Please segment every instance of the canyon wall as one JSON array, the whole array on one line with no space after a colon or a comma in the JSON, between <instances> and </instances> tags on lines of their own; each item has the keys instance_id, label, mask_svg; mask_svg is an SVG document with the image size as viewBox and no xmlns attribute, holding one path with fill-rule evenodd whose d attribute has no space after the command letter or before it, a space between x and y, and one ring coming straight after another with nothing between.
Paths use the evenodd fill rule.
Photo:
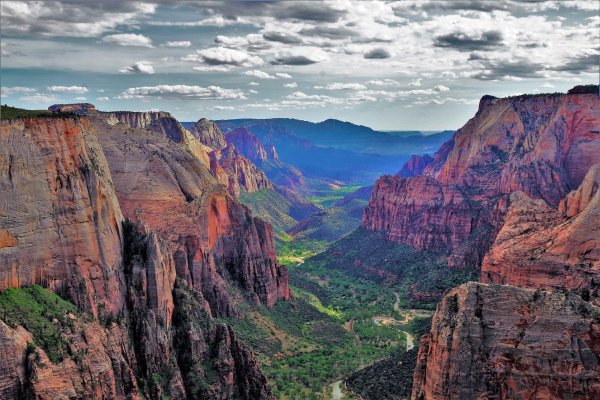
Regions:
<instances>
[{"instance_id":1,"label":"canyon wall","mask_svg":"<svg viewBox=\"0 0 600 400\"><path fill-rule=\"evenodd\" d=\"M121 113L77 118L39 118L1 122L0 183L0 281L3 289L38 284L73 302L81 311L63 314L55 327L68 344L70 354L57 361L45 345L32 349L28 342L40 343L39 330L27 331L8 315L0 325L0 346L3 350L1 393L3 398L44 398L72 397L113 399L162 398L268 399L273 398L254 356L228 326L214 321L214 316L239 316L236 305L246 301L271 307L277 300L290 298L286 269L277 264L270 224L252 217L247 209L235 201L207 169L203 146L177 124L158 122L144 113Z\"/></svg>"}]
</instances>

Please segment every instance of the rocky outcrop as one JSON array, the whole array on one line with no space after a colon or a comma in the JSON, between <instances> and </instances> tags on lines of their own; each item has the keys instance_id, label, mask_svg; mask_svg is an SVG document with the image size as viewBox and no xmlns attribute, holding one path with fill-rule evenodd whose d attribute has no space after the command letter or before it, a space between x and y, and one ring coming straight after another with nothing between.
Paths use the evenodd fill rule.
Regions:
<instances>
[{"instance_id":1,"label":"rocky outcrop","mask_svg":"<svg viewBox=\"0 0 600 400\"><path fill-rule=\"evenodd\" d=\"M85 115L96 112L96 108L93 104L87 103L76 103L74 104L56 104L48 107L48 111L55 113L71 113L77 115Z\"/></svg>"},{"instance_id":2,"label":"rocky outcrop","mask_svg":"<svg viewBox=\"0 0 600 400\"><path fill-rule=\"evenodd\" d=\"M190 131L200 142L209 147L215 149L220 150L224 149L227 145L226 139L220 129L216 123L208 119L202 118L195 123L191 128L190 126Z\"/></svg>"},{"instance_id":3,"label":"rocky outcrop","mask_svg":"<svg viewBox=\"0 0 600 400\"><path fill-rule=\"evenodd\" d=\"M231 143L221 150L215 150L210 153L210 158L211 162L210 167L211 173L223 184L227 187L232 195L238 197L242 191L249 193L255 192L264 189L272 189L273 186L263 171L236 150L236 149Z\"/></svg>"},{"instance_id":4,"label":"rocky outcrop","mask_svg":"<svg viewBox=\"0 0 600 400\"><path fill-rule=\"evenodd\" d=\"M261 141L257 137L253 135L245 128L238 128L227 132L225 136L228 144L232 144L243 154L254 163L259 166L268 159L272 161L279 160L275 158L276 154L272 145L270 154Z\"/></svg>"},{"instance_id":5,"label":"rocky outcrop","mask_svg":"<svg viewBox=\"0 0 600 400\"><path fill-rule=\"evenodd\" d=\"M89 120L72 118L38 118L0 122L0 289L38 284L51 289L97 317L103 312L116 314L123 310L124 304L122 293L123 275L121 249L123 245L121 223L123 219L111 180L108 165Z\"/></svg>"},{"instance_id":6,"label":"rocky outcrop","mask_svg":"<svg viewBox=\"0 0 600 400\"><path fill-rule=\"evenodd\" d=\"M600 309L587 303L577 296L528 290L507 286L467 283L449 292L439 305L433 318L431 332L422 338L414 376L412 400L488 399L590 399L600 397Z\"/></svg>"},{"instance_id":7,"label":"rocky outcrop","mask_svg":"<svg viewBox=\"0 0 600 400\"><path fill-rule=\"evenodd\" d=\"M413 155L406 163L397 175L406 178L421 175L425 168L433 162L433 159L430 155L427 154L423 155Z\"/></svg>"},{"instance_id":8,"label":"rocky outcrop","mask_svg":"<svg viewBox=\"0 0 600 400\"><path fill-rule=\"evenodd\" d=\"M553 207L557 207L563 197L579 186L590 167L600 161L600 142L597 127L600 123L600 102L597 95L589 94L553 94L496 99L488 96L483 98L476 116L456 132L452 140L441 147L423 169L421 176L406 179L401 177L383 177L376 183L370 202L363 216L363 226L368 229L385 231L390 239L424 250L444 251L454 255L450 264L455 267L476 266L481 263L486 248L480 249L482 243L491 244L502 223L508 207L510 193L523 190L529 197L542 199Z\"/></svg>"},{"instance_id":9,"label":"rocky outcrop","mask_svg":"<svg viewBox=\"0 0 600 400\"><path fill-rule=\"evenodd\" d=\"M579 188L569 194L561 204L560 211L550 207L541 199L533 200L520 191L511 195L511 204L503 226L482 265L481 281L524 287L553 289L586 290L586 300L598 301L600 284L600 192L598 188L600 181L600 164L596 164L590 171Z\"/></svg>"}]
</instances>

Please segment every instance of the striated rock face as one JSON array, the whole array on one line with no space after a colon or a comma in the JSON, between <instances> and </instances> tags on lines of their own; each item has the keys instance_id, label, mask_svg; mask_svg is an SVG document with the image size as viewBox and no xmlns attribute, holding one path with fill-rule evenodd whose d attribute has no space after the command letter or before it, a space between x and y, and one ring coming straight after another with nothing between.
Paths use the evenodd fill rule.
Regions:
<instances>
[{"instance_id":1,"label":"striated rock face","mask_svg":"<svg viewBox=\"0 0 600 400\"><path fill-rule=\"evenodd\" d=\"M202 143L207 146L214 149L220 150L224 149L228 145L223 134L220 129L216 123L207 119L203 118L198 120L195 125L190 128L190 132Z\"/></svg>"},{"instance_id":2,"label":"striated rock face","mask_svg":"<svg viewBox=\"0 0 600 400\"><path fill-rule=\"evenodd\" d=\"M268 160L275 161L276 154L272 145L270 154L261 141L257 137L253 135L245 128L239 128L227 132L225 136L228 144L232 144L244 155L255 164L260 166L264 161Z\"/></svg>"},{"instance_id":3,"label":"striated rock face","mask_svg":"<svg viewBox=\"0 0 600 400\"><path fill-rule=\"evenodd\" d=\"M0 273L2 288L26 286L37 283L67 298L92 315L76 317L59 328L71 351L59 364L51 361L41 348L34 356L26 346L33 336L21 327L0 322L0 352L5 358L0 364L0 392L3 398L101 398L105 399L168 398L273 399L255 357L235 336L229 327L215 322L214 316L236 316L235 302L246 300L271 307L278 300L290 298L286 269L276 262L271 225L253 217L247 209L235 201L203 164L200 144L183 129L181 137L167 129L179 129L177 124L153 122L145 116L127 116L120 114L125 123L112 120L110 113L83 119L39 118L1 122L0 163ZM153 129L130 128L144 121ZM187 363L188 354L194 357L193 365Z\"/></svg>"},{"instance_id":4,"label":"striated rock face","mask_svg":"<svg viewBox=\"0 0 600 400\"><path fill-rule=\"evenodd\" d=\"M273 186L263 171L236 150L236 148L231 144L220 150L215 150L210 153L211 162L210 167L211 173L223 184L228 188L230 193L234 196L239 196L242 190L249 193L264 189L272 189Z\"/></svg>"},{"instance_id":5,"label":"striated rock face","mask_svg":"<svg viewBox=\"0 0 600 400\"><path fill-rule=\"evenodd\" d=\"M214 315L228 315L233 313L233 307L225 288L228 279L241 288L246 296L253 301L270 307L280 298L289 299L286 268L278 265L275 253L271 225L251 216L249 210L230 197L225 189L185 144L172 141L168 135L144 130L134 130L124 134L118 125L111 126L97 119L95 127L110 167L116 193L124 215L134 221L142 221L162 239L171 243L171 249L178 276L203 293L210 305Z\"/></svg>"},{"instance_id":6,"label":"striated rock face","mask_svg":"<svg viewBox=\"0 0 600 400\"><path fill-rule=\"evenodd\" d=\"M100 307L104 312L117 313L123 309L122 285L123 279L121 250L122 246L121 223L123 219L112 184L106 160L89 121L85 119L38 118L0 122L0 289L40 284L62 295L93 315L98 317Z\"/></svg>"},{"instance_id":7,"label":"striated rock face","mask_svg":"<svg viewBox=\"0 0 600 400\"><path fill-rule=\"evenodd\" d=\"M412 398L416 400L487 399L591 399L600 397L600 309L581 300L577 295L552 294L504 286L468 283L451 290L439 305L433 318L431 332L422 338L414 376Z\"/></svg>"},{"instance_id":8,"label":"striated rock face","mask_svg":"<svg viewBox=\"0 0 600 400\"><path fill-rule=\"evenodd\" d=\"M590 94L528 96L500 99L489 97L483 97L478 113L463 127L426 163L421 176L406 179L401 177L383 177L376 183L370 202L363 216L363 226L368 229L385 231L391 239L423 250L443 250L453 254L450 265L457 267L479 265L487 248L481 249L481 244L490 243L501 226L508 207L510 192L522 191L532 198L539 198L556 208L563 197L579 186L590 167L600 161L600 139L597 128L600 124L600 102L597 95ZM406 171L418 170L416 158L406 167ZM469 242L478 243L469 247Z\"/></svg>"},{"instance_id":9,"label":"striated rock face","mask_svg":"<svg viewBox=\"0 0 600 400\"><path fill-rule=\"evenodd\" d=\"M511 195L511 204L504 223L482 265L481 281L535 288L560 289L587 289L594 301L599 296L600 280L600 192L598 188L600 181L600 164L596 164L590 171L579 188L567 196L561 203L560 211L551 208L541 199L533 200L520 191Z\"/></svg>"}]
</instances>

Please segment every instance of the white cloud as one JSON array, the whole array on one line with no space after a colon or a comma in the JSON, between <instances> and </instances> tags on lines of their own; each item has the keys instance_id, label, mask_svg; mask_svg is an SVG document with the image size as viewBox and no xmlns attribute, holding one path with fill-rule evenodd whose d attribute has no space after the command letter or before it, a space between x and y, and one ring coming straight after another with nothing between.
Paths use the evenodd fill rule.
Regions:
<instances>
[{"instance_id":1,"label":"white cloud","mask_svg":"<svg viewBox=\"0 0 600 400\"><path fill-rule=\"evenodd\" d=\"M254 81L247 84L250 86L258 86L261 84L257 82L255 82Z\"/></svg>"},{"instance_id":2,"label":"white cloud","mask_svg":"<svg viewBox=\"0 0 600 400\"><path fill-rule=\"evenodd\" d=\"M381 86L396 87L401 85L398 81L391 79L384 79L382 80L370 80L365 83L368 85L377 86Z\"/></svg>"},{"instance_id":3,"label":"white cloud","mask_svg":"<svg viewBox=\"0 0 600 400\"><path fill-rule=\"evenodd\" d=\"M21 97L20 98L21 101L31 103L53 103L60 102L59 98L53 95L48 95L37 93L34 94Z\"/></svg>"},{"instance_id":4,"label":"white cloud","mask_svg":"<svg viewBox=\"0 0 600 400\"><path fill-rule=\"evenodd\" d=\"M102 41L106 43L122 46L143 47L153 47L151 39L143 35L139 34L112 34L114 35L109 35L102 38Z\"/></svg>"},{"instance_id":5,"label":"white cloud","mask_svg":"<svg viewBox=\"0 0 600 400\"><path fill-rule=\"evenodd\" d=\"M248 70L250 71L246 71L242 72L242 75L250 76L255 77L261 79L275 79L276 77L267 73L263 71L257 70Z\"/></svg>"},{"instance_id":6,"label":"white cloud","mask_svg":"<svg viewBox=\"0 0 600 400\"><path fill-rule=\"evenodd\" d=\"M547 82L543 84L542 83L541 87L546 88L552 88L556 87L552 84L548 82Z\"/></svg>"},{"instance_id":7,"label":"white cloud","mask_svg":"<svg viewBox=\"0 0 600 400\"><path fill-rule=\"evenodd\" d=\"M314 86L315 89L336 90L362 90L366 89L366 86L362 84L358 83L331 83L324 86Z\"/></svg>"},{"instance_id":8,"label":"white cloud","mask_svg":"<svg viewBox=\"0 0 600 400\"><path fill-rule=\"evenodd\" d=\"M109 97L103 96L105 97L97 97L96 99L100 101L108 101L110 100Z\"/></svg>"},{"instance_id":9,"label":"white cloud","mask_svg":"<svg viewBox=\"0 0 600 400\"><path fill-rule=\"evenodd\" d=\"M219 100L246 99L244 92L238 89L227 89L216 86L200 87L202 86L174 85L168 85L163 85L127 88L118 98L127 99L136 99L150 97L155 97L176 98L186 100L218 99Z\"/></svg>"},{"instance_id":10,"label":"white cloud","mask_svg":"<svg viewBox=\"0 0 600 400\"><path fill-rule=\"evenodd\" d=\"M175 48L187 48L191 46L191 41L168 41L163 44L162 43L162 47Z\"/></svg>"},{"instance_id":11,"label":"white cloud","mask_svg":"<svg viewBox=\"0 0 600 400\"><path fill-rule=\"evenodd\" d=\"M258 94L259 92L253 89L249 89L251 90L248 90L248 93L254 94Z\"/></svg>"},{"instance_id":12,"label":"white cloud","mask_svg":"<svg viewBox=\"0 0 600 400\"><path fill-rule=\"evenodd\" d=\"M199 50L194 54L187 55L182 59L185 61L200 62L210 66L228 66L249 67L262 65L264 63L261 58L250 54L248 52L224 47L215 47L206 49Z\"/></svg>"},{"instance_id":13,"label":"white cloud","mask_svg":"<svg viewBox=\"0 0 600 400\"><path fill-rule=\"evenodd\" d=\"M417 87L421 86L422 82L422 78L418 78L411 81L412 82L408 85L411 86Z\"/></svg>"},{"instance_id":14,"label":"white cloud","mask_svg":"<svg viewBox=\"0 0 600 400\"><path fill-rule=\"evenodd\" d=\"M442 85L438 85L433 88L434 91L439 92L446 92L450 90L448 87Z\"/></svg>"},{"instance_id":15,"label":"white cloud","mask_svg":"<svg viewBox=\"0 0 600 400\"><path fill-rule=\"evenodd\" d=\"M87 99L86 97L80 96L79 97L75 97L75 100L78 101L86 101Z\"/></svg>"},{"instance_id":16,"label":"white cloud","mask_svg":"<svg viewBox=\"0 0 600 400\"><path fill-rule=\"evenodd\" d=\"M5 97L13 94L20 93L32 93L36 92L36 88L22 87L16 86L18 87L1 87L0 90L1 96Z\"/></svg>"},{"instance_id":17,"label":"white cloud","mask_svg":"<svg viewBox=\"0 0 600 400\"><path fill-rule=\"evenodd\" d=\"M283 85L284 87L289 88L297 88L298 86L296 82L291 82L293 83L288 83Z\"/></svg>"},{"instance_id":18,"label":"white cloud","mask_svg":"<svg viewBox=\"0 0 600 400\"><path fill-rule=\"evenodd\" d=\"M153 74L155 72L151 62L145 61L139 61L132 65L119 69L119 72L124 73L132 73Z\"/></svg>"},{"instance_id":19,"label":"white cloud","mask_svg":"<svg viewBox=\"0 0 600 400\"><path fill-rule=\"evenodd\" d=\"M83 86L50 86L46 89L52 92L76 93L80 94L87 93L88 91L87 87Z\"/></svg>"},{"instance_id":20,"label":"white cloud","mask_svg":"<svg viewBox=\"0 0 600 400\"><path fill-rule=\"evenodd\" d=\"M293 78L292 75L285 73L281 73L279 72L274 74L277 78L286 79L291 79Z\"/></svg>"}]
</instances>

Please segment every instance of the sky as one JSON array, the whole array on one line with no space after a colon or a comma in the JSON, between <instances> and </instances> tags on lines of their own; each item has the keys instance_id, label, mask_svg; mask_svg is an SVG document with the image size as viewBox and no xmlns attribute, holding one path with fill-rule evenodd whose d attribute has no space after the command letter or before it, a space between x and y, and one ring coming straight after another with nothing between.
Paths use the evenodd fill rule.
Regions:
<instances>
[{"instance_id":1,"label":"sky","mask_svg":"<svg viewBox=\"0 0 600 400\"><path fill-rule=\"evenodd\" d=\"M563 92L578 84L598 83L600 23L599 0L397 1L247 1L231 2L209 1L173 1L141 2L115 0L29 1L1 1L1 103L31 109L45 108L54 103L91 102L101 110L167 110L180 120L288 117L316 121L333 118L369 126L379 130L438 130L459 128L476 112L479 99L486 94L500 97L525 93Z\"/></svg>"}]
</instances>

